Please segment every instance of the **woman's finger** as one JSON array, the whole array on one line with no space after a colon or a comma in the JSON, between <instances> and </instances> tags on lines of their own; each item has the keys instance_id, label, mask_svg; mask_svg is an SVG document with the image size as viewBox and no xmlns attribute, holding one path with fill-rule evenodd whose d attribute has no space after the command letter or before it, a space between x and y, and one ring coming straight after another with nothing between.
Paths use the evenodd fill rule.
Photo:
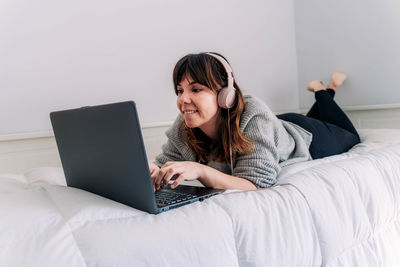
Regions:
<instances>
[{"instance_id":1,"label":"woman's finger","mask_svg":"<svg viewBox=\"0 0 400 267\"><path fill-rule=\"evenodd\" d=\"M157 175L154 180L154 184L157 191L159 189L162 181L165 175L165 171L162 169L160 169Z\"/></svg>"},{"instance_id":2,"label":"woman's finger","mask_svg":"<svg viewBox=\"0 0 400 267\"><path fill-rule=\"evenodd\" d=\"M156 165L154 163L150 162L149 164L151 180L152 180L153 188L155 191L155 185L156 179L158 175L160 168Z\"/></svg>"},{"instance_id":3,"label":"woman's finger","mask_svg":"<svg viewBox=\"0 0 400 267\"><path fill-rule=\"evenodd\" d=\"M155 186L156 184L156 190L159 190L161 186L167 185L169 181L170 177L172 177L174 172L173 168L166 168L162 167L160 170L159 174L156 179Z\"/></svg>"},{"instance_id":4,"label":"woman's finger","mask_svg":"<svg viewBox=\"0 0 400 267\"><path fill-rule=\"evenodd\" d=\"M172 177L173 178L177 173L177 171L175 169L171 168L170 167L163 178L162 183L160 183L164 185L168 185L168 184Z\"/></svg>"},{"instance_id":5,"label":"woman's finger","mask_svg":"<svg viewBox=\"0 0 400 267\"><path fill-rule=\"evenodd\" d=\"M170 179L166 179L161 182L161 186L165 186L163 187L169 186L167 185L171 182L169 181L174 181L179 175L179 173L175 173Z\"/></svg>"},{"instance_id":6,"label":"woman's finger","mask_svg":"<svg viewBox=\"0 0 400 267\"><path fill-rule=\"evenodd\" d=\"M172 190L173 189L177 187L184 179L184 175L182 174L180 175L179 175L171 185Z\"/></svg>"},{"instance_id":7,"label":"woman's finger","mask_svg":"<svg viewBox=\"0 0 400 267\"><path fill-rule=\"evenodd\" d=\"M155 169L156 170L152 170L150 174L152 179L152 180L156 180L154 179L158 176L159 170Z\"/></svg>"}]
</instances>

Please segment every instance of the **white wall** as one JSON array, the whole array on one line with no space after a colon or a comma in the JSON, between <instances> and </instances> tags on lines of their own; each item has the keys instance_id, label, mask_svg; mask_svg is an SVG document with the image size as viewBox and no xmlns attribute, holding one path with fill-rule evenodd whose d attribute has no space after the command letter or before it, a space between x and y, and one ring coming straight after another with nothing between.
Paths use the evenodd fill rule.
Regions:
<instances>
[{"instance_id":1,"label":"white wall","mask_svg":"<svg viewBox=\"0 0 400 267\"><path fill-rule=\"evenodd\" d=\"M307 83L315 79L322 79L327 83L333 70L345 71L349 76L335 99L344 107L349 106L381 105L386 104L400 104L400 5L400 1L392 0L354 0L350 1L346 0L325 1L315 0L295 1L295 25L297 48L300 98L300 106L304 108L309 107L313 101L313 96L305 90Z\"/></svg>"},{"instance_id":2,"label":"white wall","mask_svg":"<svg viewBox=\"0 0 400 267\"><path fill-rule=\"evenodd\" d=\"M252 93L261 97L276 111L298 109L297 70L294 27L294 5L292 0L265 0L246 1L236 0L204 1L162 0L116 0L112 1L96 0L81 1L19 0L3 0L0 4L0 135L51 130L48 115L50 111L131 99L137 102L142 123L173 121L177 113L172 85L172 70L177 60L186 54L207 51L221 52L231 62L237 81L245 93Z\"/></svg>"}]
</instances>

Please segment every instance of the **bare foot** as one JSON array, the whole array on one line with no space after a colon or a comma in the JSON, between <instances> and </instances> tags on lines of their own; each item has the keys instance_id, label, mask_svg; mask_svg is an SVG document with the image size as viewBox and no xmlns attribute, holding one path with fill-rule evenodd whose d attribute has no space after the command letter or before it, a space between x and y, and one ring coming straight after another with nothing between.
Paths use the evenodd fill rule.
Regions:
<instances>
[{"instance_id":1,"label":"bare foot","mask_svg":"<svg viewBox=\"0 0 400 267\"><path fill-rule=\"evenodd\" d=\"M344 73L335 71L335 72L332 73L330 81L328 85L328 88L330 88L336 91L338 87L340 87L343 83L345 79L346 81L347 75Z\"/></svg>"},{"instance_id":2,"label":"bare foot","mask_svg":"<svg viewBox=\"0 0 400 267\"><path fill-rule=\"evenodd\" d=\"M314 80L309 83L308 82L307 89L312 92L316 92L321 90L325 90L326 89L321 80Z\"/></svg>"}]
</instances>

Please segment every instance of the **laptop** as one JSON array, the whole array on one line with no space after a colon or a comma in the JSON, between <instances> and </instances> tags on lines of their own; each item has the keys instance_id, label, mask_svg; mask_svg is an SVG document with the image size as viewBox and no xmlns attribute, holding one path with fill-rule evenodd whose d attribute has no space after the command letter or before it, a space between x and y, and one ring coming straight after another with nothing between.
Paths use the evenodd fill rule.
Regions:
<instances>
[{"instance_id":1,"label":"laptop","mask_svg":"<svg viewBox=\"0 0 400 267\"><path fill-rule=\"evenodd\" d=\"M140 210L155 214L185 205L196 201L200 201L224 191L224 190L184 185L180 185L174 189L167 187L154 192L135 102L129 101L96 106L91 106L68 110L51 112L50 117L67 184L69 186L85 190L127 205Z\"/></svg>"}]
</instances>

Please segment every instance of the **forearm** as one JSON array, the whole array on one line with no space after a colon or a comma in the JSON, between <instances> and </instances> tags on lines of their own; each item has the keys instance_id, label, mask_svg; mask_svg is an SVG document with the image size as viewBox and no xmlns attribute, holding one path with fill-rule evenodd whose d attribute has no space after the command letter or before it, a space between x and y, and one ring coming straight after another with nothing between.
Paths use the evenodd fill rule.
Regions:
<instances>
[{"instance_id":1,"label":"forearm","mask_svg":"<svg viewBox=\"0 0 400 267\"><path fill-rule=\"evenodd\" d=\"M203 165L202 175L199 179L201 183L207 187L222 189L238 189L246 191L249 190L256 190L257 188L252 182L246 179L233 176L223 173L213 168Z\"/></svg>"}]
</instances>

